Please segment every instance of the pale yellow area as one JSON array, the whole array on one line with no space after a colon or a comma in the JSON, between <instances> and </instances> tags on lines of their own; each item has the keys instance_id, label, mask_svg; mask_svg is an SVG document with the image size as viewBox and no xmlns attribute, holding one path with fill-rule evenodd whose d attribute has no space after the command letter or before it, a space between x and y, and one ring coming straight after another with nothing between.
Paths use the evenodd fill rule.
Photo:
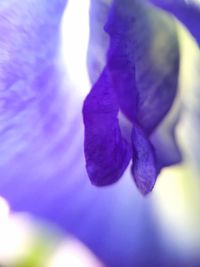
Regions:
<instances>
[{"instance_id":1,"label":"pale yellow area","mask_svg":"<svg viewBox=\"0 0 200 267\"><path fill-rule=\"evenodd\" d=\"M170 168L166 168L161 174L156 185L155 190L153 194L153 198L155 205L155 211L158 218L160 228L164 238L168 240L169 243L173 243L177 250L179 250L190 255L193 254L197 254L200 248L200 182L198 178L194 176L190 169L186 166L183 165Z\"/></svg>"},{"instance_id":2,"label":"pale yellow area","mask_svg":"<svg viewBox=\"0 0 200 267\"><path fill-rule=\"evenodd\" d=\"M164 169L158 179L152 198L154 202L155 212L161 232L165 240L168 240L169 244L173 247L186 255L198 255L200 248L200 179L199 174L192 169L187 152L190 150L189 145L186 141L185 131L187 126L187 110L185 115L181 121L177 130L178 141L183 150L183 154L185 154L185 162L181 165ZM181 100L189 111L191 105L199 105L194 93L196 89L200 88L200 74L198 66L200 66L200 52L198 47L194 40L184 27L177 23L181 53L181 60L180 79L179 83Z\"/></svg>"}]
</instances>

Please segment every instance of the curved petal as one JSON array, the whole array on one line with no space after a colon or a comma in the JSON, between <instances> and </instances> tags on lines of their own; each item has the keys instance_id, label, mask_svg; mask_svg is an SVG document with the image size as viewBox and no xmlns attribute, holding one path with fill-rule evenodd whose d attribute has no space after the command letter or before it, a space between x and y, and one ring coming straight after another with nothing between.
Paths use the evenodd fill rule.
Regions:
<instances>
[{"instance_id":1,"label":"curved petal","mask_svg":"<svg viewBox=\"0 0 200 267\"><path fill-rule=\"evenodd\" d=\"M139 127L135 126L134 125L132 133L133 155L133 159L132 172L134 180L137 186L141 193L145 195L152 191L153 188L157 177L157 172L154 151L153 147L148 139Z\"/></svg>"},{"instance_id":2,"label":"curved petal","mask_svg":"<svg viewBox=\"0 0 200 267\"><path fill-rule=\"evenodd\" d=\"M195 38L198 43L199 45L200 43L200 33L199 29L200 21L200 2L197 0L175 0L177 1L171 0L150 0L152 3L161 8L169 12L170 12L178 18L189 30Z\"/></svg>"},{"instance_id":3,"label":"curved petal","mask_svg":"<svg viewBox=\"0 0 200 267\"><path fill-rule=\"evenodd\" d=\"M130 149L126 141L122 137L117 116L119 111L118 100L113 91L111 78L108 71L104 71L98 81L94 86L85 101L83 111L85 130L85 146L86 168L91 181L94 184L100 186L111 184L118 180L126 169L130 159Z\"/></svg>"},{"instance_id":4,"label":"curved petal","mask_svg":"<svg viewBox=\"0 0 200 267\"><path fill-rule=\"evenodd\" d=\"M115 0L113 3L106 29L110 36L111 42L108 57L108 66L112 65L114 85L114 87L119 97L120 106L122 110L133 122L137 119L137 123L148 133L151 133L160 122L169 110L176 94L179 68L179 49L174 21L164 13L160 12L150 5L138 0L132 1L128 0L124 1Z\"/></svg>"}]
</instances>

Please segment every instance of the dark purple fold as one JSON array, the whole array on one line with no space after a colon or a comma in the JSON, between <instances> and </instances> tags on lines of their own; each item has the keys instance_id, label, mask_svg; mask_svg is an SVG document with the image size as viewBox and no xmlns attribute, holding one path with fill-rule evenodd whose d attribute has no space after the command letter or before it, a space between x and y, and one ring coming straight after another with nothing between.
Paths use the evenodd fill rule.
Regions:
<instances>
[{"instance_id":1,"label":"dark purple fold","mask_svg":"<svg viewBox=\"0 0 200 267\"><path fill-rule=\"evenodd\" d=\"M83 112L85 128L85 148L86 168L91 181L94 185L102 186L111 184L117 181L123 173L128 165L131 155L130 149L126 141L122 137L117 117L119 109L118 101L112 87L112 81L109 70L103 72L97 83L93 87L84 104Z\"/></svg>"},{"instance_id":2,"label":"dark purple fold","mask_svg":"<svg viewBox=\"0 0 200 267\"><path fill-rule=\"evenodd\" d=\"M200 29L199 31L200 25L200 4L198 1L192 0L188 1L184 0L150 0L152 3L161 8L171 13L179 19L188 29L195 38L198 43L199 45L200 43Z\"/></svg>"}]
</instances>

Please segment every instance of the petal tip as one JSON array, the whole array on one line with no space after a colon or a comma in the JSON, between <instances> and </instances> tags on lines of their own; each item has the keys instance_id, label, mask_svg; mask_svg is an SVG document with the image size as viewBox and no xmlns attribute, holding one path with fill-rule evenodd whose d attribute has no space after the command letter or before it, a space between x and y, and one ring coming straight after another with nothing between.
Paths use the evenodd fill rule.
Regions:
<instances>
[{"instance_id":1,"label":"petal tip","mask_svg":"<svg viewBox=\"0 0 200 267\"><path fill-rule=\"evenodd\" d=\"M156 179L154 175L153 179L152 176L149 180L149 178L146 178L144 181L144 177L142 180L141 177L136 176L139 175L135 173L134 167L132 167L132 172L134 181L140 193L144 196L146 196L152 192L154 188Z\"/></svg>"},{"instance_id":2,"label":"petal tip","mask_svg":"<svg viewBox=\"0 0 200 267\"><path fill-rule=\"evenodd\" d=\"M131 169L133 177L134 180L136 185L140 192L144 195L146 195L152 191L154 187L157 178L158 172L156 166L154 150L148 138L139 127L135 126L133 129L132 135L133 155L133 164Z\"/></svg>"}]
</instances>

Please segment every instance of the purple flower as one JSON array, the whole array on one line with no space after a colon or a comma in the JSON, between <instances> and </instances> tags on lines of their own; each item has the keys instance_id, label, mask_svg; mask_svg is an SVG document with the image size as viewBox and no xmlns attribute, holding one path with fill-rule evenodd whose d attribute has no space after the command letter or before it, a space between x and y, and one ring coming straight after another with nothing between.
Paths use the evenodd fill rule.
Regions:
<instances>
[{"instance_id":1,"label":"purple flower","mask_svg":"<svg viewBox=\"0 0 200 267\"><path fill-rule=\"evenodd\" d=\"M19 211L25 211L56 224L85 243L108 266L173 266L187 266L187 260L182 259L174 250L170 250L162 239L151 209L153 198L142 198L131 184L129 173L125 173L119 183L114 186L99 189L91 186L84 166L82 108L83 100L75 96L74 89L60 63L59 53L60 33L60 24L66 1L58 0L24 1L10 0L0 4L0 49L0 100L0 194L10 202L12 209ZM100 17L92 17L104 21L110 13L106 28L110 35L111 42L105 68L101 73L103 62L99 64L97 42L103 55L108 43L106 39L93 29L96 37L91 33L90 46L93 50L93 56L88 52L90 77L95 83L84 107L86 128L89 134L87 142L92 145L86 156L93 163L88 167L95 171L93 161L103 162L98 175L102 176L102 170L106 173L114 170L119 177L125 169L131 156L133 156L133 173L139 187L145 193L151 189L159 170L180 160L180 155L175 140L175 129L179 116L179 111L172 114L171 106L176 94L179 57L175 27L172 19L150 6L138 4L137 12L133 12L133 18L129 13L129 5L125 5L123 11L119 2L115 2L111 9L105 4L104 13L96 12ZM164 29L164 42L157 46L156 38L162 35ZM110 176L104 182L93 180L102 184L111 183L115 177ZM115 160L106 156L110 153L113 153L116 144ZM150 74L146 75L145 66L151 66ZM165 90L168 83L172 84L170 92ZM149 51L150 46L154 47L152 57ZM105 149L106 157L98 152L103 152L102 145ZM93 135L98 136L93 145L93 141ZM138 28L129 28L136 23ZM99 23L99 29L103 29L103 24ZM144 174L149 178L143 182ZM98 154L92 157L92 150ZM98 142L102 148L98 151ZM119 7L119 15L115 10ZM123 87L124 83L131 86ZM91 111L98 111L95 115ZM99 135L105 132L105 136ZM118 16L123 19L117 20ZM100 77L96 82L100 72Z\"/></svg>"},{"instance_id":2,"label":"purple flower","mask_svg":"<svg viewBox=\"0 0 200 267\"><path fill-rule=\"evenodd\" d=\"M152 145L150 139L169 111L172 105L177 92L179 69L179 48L175 23L173 19L144 1L121 1L115 0L110 7L108 18L105 28L110 38L110 43L107 58L106 65L85 101L83 110L85 129L85 150L86 166L88 174L93 184L100 186L112 184L118 180L123 175L132 157L132 174L138 188L143 194L147 194L152 190L159 172L162 167L170 164L177 163L180 159L180 153L176 153L178 156L175 161L168 159L162 161L163 156L157 154L159 150L156 145ZM131 124L132 129L132 133L126 136L122 133L119 115L121 111ZM92 73L94 61L90 60L91 65L90 69ZM94 35L91 39L96 39L96 34L92 31ZM174 139L174 135L171 135L171 139Z\"/></svg>"}]
</instances>

